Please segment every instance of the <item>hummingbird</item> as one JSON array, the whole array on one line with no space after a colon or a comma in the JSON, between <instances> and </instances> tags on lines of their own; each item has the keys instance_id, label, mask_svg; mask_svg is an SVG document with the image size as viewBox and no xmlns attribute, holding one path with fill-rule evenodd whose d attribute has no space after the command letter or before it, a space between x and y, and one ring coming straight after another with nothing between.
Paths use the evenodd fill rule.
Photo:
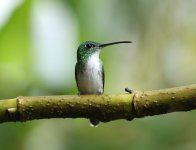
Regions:
<instances>
[{"instance_id":1,"label":"hummingbird","mask_svg":"<svg viewBox=\"0 0 196 150\"><path fill-rule=\"evenodd\" d=\"M78 94L82 95L89 94L98 94L96 95L103 94L104 92L104 87L105 77L103 64L99 57L99 55L102 49L105 47L116 44L125 43L133 43L130 41L122 41L107 43L103 44L91 41L87 41L80 44L77 50L77 62L75 68L75 77L78 90ZM90 118L90 122L92 126L96 126L99 124L99 120L98 120L95 118Z\"/></svg>"}]
</instances>

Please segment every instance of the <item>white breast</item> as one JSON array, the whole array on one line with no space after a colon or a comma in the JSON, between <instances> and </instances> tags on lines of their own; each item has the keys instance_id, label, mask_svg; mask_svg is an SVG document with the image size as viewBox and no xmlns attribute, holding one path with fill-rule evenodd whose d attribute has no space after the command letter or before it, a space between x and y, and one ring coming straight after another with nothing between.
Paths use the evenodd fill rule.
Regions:
<instances>
[{"instance_id":1,"label":"white breast","mask_svg":"<svg viewBox=\"0 0 196 150\"><path fill-rule=\"evenodd\" d=\"M84 72L78 76L78 87L81 94L99 94L103 93L103 84L102 67L102 63L99 58L99 52L98 52L94 54L88 59L87 64L86 64Z\"/></svg>"}]
</instances>

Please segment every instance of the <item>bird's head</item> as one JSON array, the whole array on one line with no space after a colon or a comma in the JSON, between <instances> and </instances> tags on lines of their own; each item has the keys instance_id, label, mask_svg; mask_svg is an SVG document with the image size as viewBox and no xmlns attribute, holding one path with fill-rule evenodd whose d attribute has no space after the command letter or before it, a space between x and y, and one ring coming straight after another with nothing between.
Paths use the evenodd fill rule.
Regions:
<instances>
[{"instance_id":1,"label":"bird's head","mask_svg":"<svg viewBox=\"0 0 196 150\"><path fill-rule=\"evenodd\" d=\"M83 62L87 61L89 57L93 54L97 53L101 53L100 52L104 47L116 44L125 43L133 43L130 41L123 41L108 43L104 44L98 43L91 41L87 41L82 43L81 43L79 47L78 46L77 55L77 60L79 61L83 61Z\"/></svg>"}]
</instances>

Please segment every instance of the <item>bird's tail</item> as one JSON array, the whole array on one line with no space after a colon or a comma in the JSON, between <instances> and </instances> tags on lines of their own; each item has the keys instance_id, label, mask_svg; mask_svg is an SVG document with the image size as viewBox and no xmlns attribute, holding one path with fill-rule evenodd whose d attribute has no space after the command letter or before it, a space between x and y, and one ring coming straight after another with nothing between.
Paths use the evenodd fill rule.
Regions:
<instances>
[{"instance_id":1,"label":"bird's tail","mask_svg":"<svg viewBox=\"0 0 196 150\"><path fill-rule=\"evenodd\" d=\"M97 127L100 121L94 118L90 118L89 121L90 119L90 125L93 127Z\"/></svg>"}]
</instances>

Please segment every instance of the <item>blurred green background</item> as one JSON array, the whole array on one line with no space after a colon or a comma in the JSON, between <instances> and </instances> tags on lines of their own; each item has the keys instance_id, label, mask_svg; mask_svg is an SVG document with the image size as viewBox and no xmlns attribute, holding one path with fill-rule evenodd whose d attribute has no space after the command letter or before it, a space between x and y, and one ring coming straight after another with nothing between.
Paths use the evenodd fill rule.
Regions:
<instances>
[{"instance_id":1,"label":"blurred green background","mask_svg":"<svg viewBox=\"0 0 196 150\"><path fill-rule=\"evenodd\" d=\"M74 69L76 61L76 53L78 45L83 41L90 40L98 42L110 42L122 40L132 40L133 44L118 45L106 48L102 52L100 57L104 63L106 77L105 93L123 93L126 86L132 89L148 90L179 86L196 83L195 75L196 71L196 1L174 0L101 0L94 1L90 0L7 0L0 0L0 99L13 98L22 95L51 95L76 94L77 90L74 77ZM40 120L22 123L5 123L0 125L0 150L71 150L80 149L89 150L93 149L98 150L131 150L150 150L154 149L167 150L192 150L196 149L196 131L195 129L196 123L195 119L196 111L184 113L175 113L141 119L136 119L131 122L122 120L101 124L96 128L90 127L88 120L82 119L62 119Z\"/></svg>"}]
</instances>

